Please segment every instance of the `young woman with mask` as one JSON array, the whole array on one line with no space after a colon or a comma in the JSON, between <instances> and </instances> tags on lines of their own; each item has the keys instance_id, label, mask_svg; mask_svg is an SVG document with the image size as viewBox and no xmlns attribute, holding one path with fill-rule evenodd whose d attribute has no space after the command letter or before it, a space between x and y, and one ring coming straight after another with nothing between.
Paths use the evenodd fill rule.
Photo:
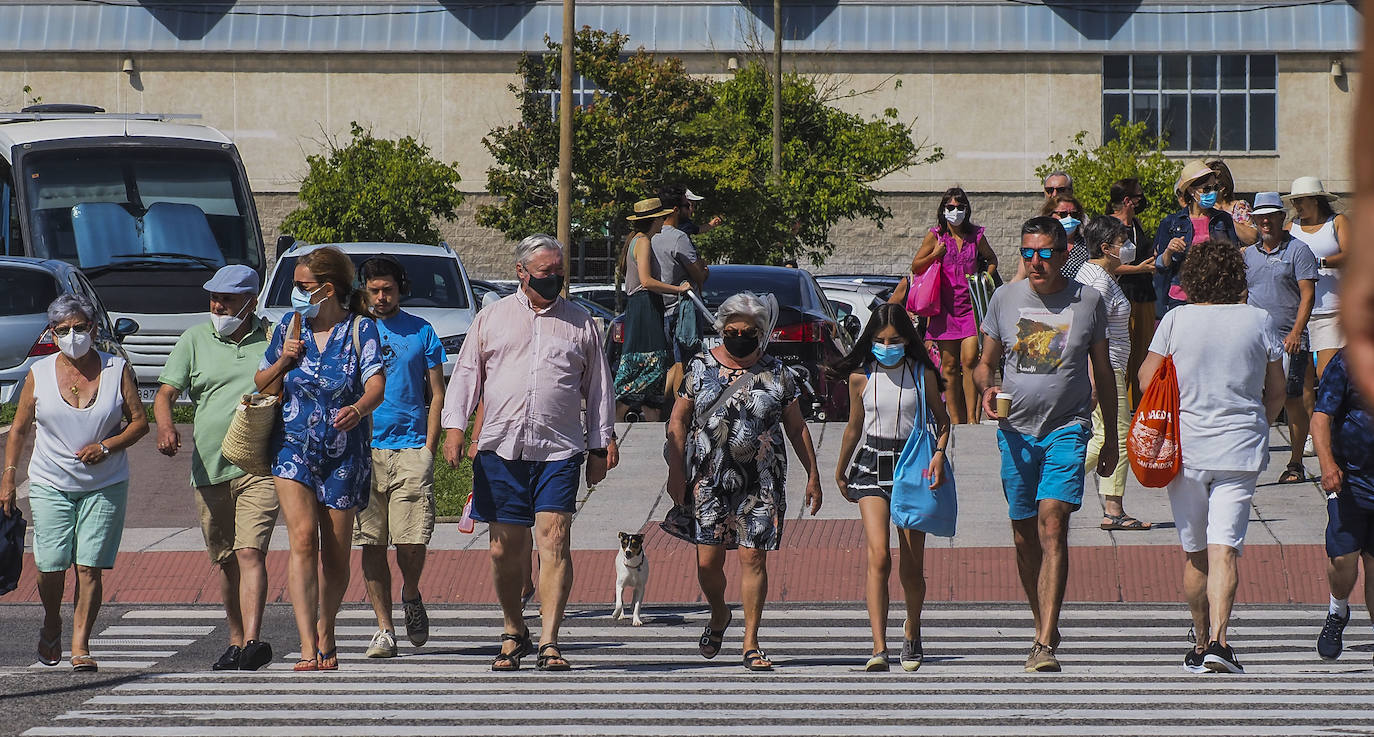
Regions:
<instances>
[{"instance_id":1,"label":"young woman with mask","mask_svg":"<svg viewBox=\"0 0 1374 737\"><path fill-rule=\"evenodd\" d=\"M665 399L663 394L669 367L672 362L671 337L665 334L665 295L680 296L690 289L689 285L671 285L660 280L661 270L651 248L652 237L661 231L665 217L674 210L663 206L657 197L635 202L632 215L626 217L633 229L625 251L625 290L627 297L624 318L624 344L615 377L617 416L621 418L634 406L641 406L645 421L659 421Z\"/></svg>"},{"instance_id":2,"label":"young woman with mask","mask_svg":"<svg viewBox=\"0 0 1374 737\"><path fill-rule=\"evenodd\" d=\"M383 402L385 383L379 334L366 309L362 294L354 292L354 268L349 258L336 248L320 247L304 254L295 266L292 305L299 318L299 338L289 337L295 315L289 315L274 331L255 380L259 392L283 392L282 421L270 444L275 456L272 471L290 542L288 585L301 642L301 655L296 671L335 670L338 666L335 620L350 579L350 554L355 512L368 504L371 492L370 426L365 418Z\"/></svg>"},{"instance_id":3,"label":"young woman with mask","mask_svg":"<svg viewBox=\"0 0 1374 737\"><path fill-rule=\"evenodd\" d=\"M1211 159L1206 162L1208 167L1217 175L1217 196L1215 207L1231 215L1240 245L1252 245L1260 239L1259 232L1250 215L1252 208L1249 202L1236 196L1234 180L1229 168L1222 159Z\"/></svg>"},{"instance_id":4,"label":"young woman with mask","mask_svg":"<svg viewBox=\"0 0 1374 737\"><path fill-rule=\"evenodd\" d=\"M1226 239L1241 245L1230 214L1216 207L1218 196L1217 174L1201 161L1195 161L1185 165L1174 190L1184 208L1166 217L1156 231L1154 244L1156 273L1155 288L1159 302L1159 317L1188 300L1181 282L1182 266L1191 245L1213 238Z\"/></svg>"},{"instance_id":5,"label":"young woman with mask","mask_svg":"<svg viewBox=\"0 0 1374 737\"><path fill-rule=\"evenodd\" d=\"M967 277L977 272L981 261L990 275L997 273L997 258L984 236L984 228L972 223L972 208L966 192L957 186L944 191L936 212L937 224L930 228L912 262L911 273L920 274L937 262L941 270L941 310L928 319L926 338L938 344L942 374L948 386L949 413L956 424L977 422L978 398L973 390L972 375L978 360L979 342L975 317Z\"/></svg>"},{"instance_id":6,"label":"young woman with mask","mask_svg":"<svg viewBox=\"0 0 1374 737\"><path fill-rule=\"evenodd\" d=\"M56 666L62 657L62 601L67 569L75 567L76 579L70 663L74 671L97 671L98 665L91 655L89 638L101 605L102 570L113 568L123 532L130 470L125 450L148 432L149 425L131 369L123 359L92 347L99 320L94 304L84 296L61 295L48 306L49 329L59 352L34 363L23 386L4 456L4 468L0 478L0 510L7 516L15 514L18 465L31 434L35 434L33 452L27 468L33 524L33 553L45 618L39 633L38 656L43 665Z\"/></svg>"},{"instance_id":7,"label":"young woman with mask","mask_svg":"<svg viewBox=\"0 0 1374 737\"><path fill-rule=\"evenodd\" d=\"M1295 238L1304 242L1318 259L1319 277L1316 286L1316 301L1308 326L1311 347L1316 359L1316 378L1320 379L1328 363L1345 343L1339 320L1339 297L1341 271L1353 239L1350 221L1345 215L1335 213L1331 203L1337 197L1325 191L1322 181L1316 177L1306 176L1294 180L1291 193L1282 198L1294 208L1297 216L1288 227Z\"/></svg>"},{"instance_id":8,"label":"young woman with mask","mask_svg":"<svg viewBox=\"0 0 1374 737\"><path fill-rule=\"evenodd\" d=\"M1136 375L1139 365L1143 361L1154 333L1157 296L1153 284L1155 271L1152 234L1147 234L1136 215L1148 205L1142 186L1136 178L1125 178L1112 183L1109 190L1108 214L1122 224L1129 230L1129 239L1135 246L1134 259L1123 262L1116 272L1118 284L1131 303L1130 332L1131 347L1126 379L1129 391L1130 407L1133 412L1140 400L1141 394Z\"/></svg>"},{"instance_id":9,"label":"young woman with mask","mask_svg":"<svg viewBox=\"0 0 1374 737\"><path fill-rule=\"evenodd\" d=\"M843 437L834 480L845 499L858 504L865 531L867 555L866 599L873 639L873 653L864 667L868 672L889 670L886 637L889 603L891 500L895 463L913 430L921 401L937 424L937 449L929 469L932 489L943 483L945 452L950 436L950 419L939 396L945 385L924 348L920 334L901 305L883 304L874 312L851 353L832 369L835 374L848 377L850 393L850 416ZM920 623L925 594L923 567L925 532L899 529L899 575L905 596L907 612L900 661L904 671L917 671L923 660ZM917 372L924 380L924 397L918 392Z\"/></svg>"}]
</instances>

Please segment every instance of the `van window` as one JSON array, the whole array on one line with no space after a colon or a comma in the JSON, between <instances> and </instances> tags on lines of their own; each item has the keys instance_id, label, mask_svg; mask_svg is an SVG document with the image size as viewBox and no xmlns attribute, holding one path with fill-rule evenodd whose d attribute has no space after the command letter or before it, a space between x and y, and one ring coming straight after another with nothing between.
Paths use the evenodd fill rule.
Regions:
<instances>
[{"instance_id":1,"label":"van window","mask_svg":"<svg viewBox=\"0 0 1374 737\"><path fill-rule=\"evenodd\" d=\"M17 202L17 195L12 177L12 169L7 162L0 160L0 254L16 256L24 255L23 241Z\"/></svg>"}]
</instances>

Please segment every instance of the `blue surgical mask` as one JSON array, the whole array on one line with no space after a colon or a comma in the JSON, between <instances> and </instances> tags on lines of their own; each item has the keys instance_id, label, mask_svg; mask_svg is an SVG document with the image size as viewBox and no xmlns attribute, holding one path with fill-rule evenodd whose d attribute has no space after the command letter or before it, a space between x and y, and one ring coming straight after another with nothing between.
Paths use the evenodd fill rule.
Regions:
<instances>
[{"instance_id":1,"label":"blue surgical mask","mask_svg":"<svg viewBox=\"0 0 1374 737\"><path fill-rule=\"evenodd\" d=\"M1059 220L1067 235L1072 235L1073 233L1082 222L1078 219L1071 216L1070 217Z\"/></svg>"},{"instance_id":2,"label":"blue surgical mask","mask_svg":"<svg viewBox=\"0 0 1374 737\"><path fill-rule=\"evenodd\" d=\"M315 317L318 313L321 306L317 303L312 303L311 300L315 292L319 291L319 288L311 292L307 292L299 288L293 288L291 299L292 304L292 308L304 318L308 319Z\"/></svg>"},{"instance_id":3,"label":"blue surgical mask","mask_svg":"<svg viewBox=\"0 0 1374 737\"><path fill-rule=\"evenodd\" d=\"M906 346L902 344L886 345L875 343L870 347L875 358L881 365L889 367L898 365L905 357Z\"/></svg>"},{"instance_id":4,"label":"blue surgical mask","mask_svg":"<svg viewBox=\"0 0 1374 737\"><path fill-rule=\"evenodd\" d=\"M1216 205L1217 199L1217 192L1209 192L1201 195L1198 201L1200 206L1204 209L1211 209Z\"/></svg>"}]
</instances>

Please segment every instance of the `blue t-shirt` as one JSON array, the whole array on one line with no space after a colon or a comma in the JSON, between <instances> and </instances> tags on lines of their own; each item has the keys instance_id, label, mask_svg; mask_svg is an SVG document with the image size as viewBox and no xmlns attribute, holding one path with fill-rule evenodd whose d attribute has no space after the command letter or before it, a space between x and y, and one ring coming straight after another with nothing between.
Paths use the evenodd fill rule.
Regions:
<instances>
[{"instance_id":1,"label":"blue t-shirt","mask_svg":"<svg viewBox=\"0 0 1374 737\"><path fill-rule=\"evenodd\" d=\"M1345 487L1362 507L1374 508L1374 417L1368 404L1361 399L1349 378L1343 350L1337 353L1326 366L1318 390L1314 411L1328 415L1331 419L1331 434L1332 452L1338 464L1346 474Z\"/></svg>"},{"instance_id":2,"label":"blue t-shirt","mask_svg":"<svg viewBox=\"0 0 1374 737\"><path fill-rule=\"evenodd\" d=\"M386 383L384 399L372 416L373 428L372 447L382 449L418 448L426 444L427 416L425 396L428 369L443 366L446 360L445 352L435 331L427 321L399 310L394 316L376 322L380 336Z\"/></svg>"}]
</instances>

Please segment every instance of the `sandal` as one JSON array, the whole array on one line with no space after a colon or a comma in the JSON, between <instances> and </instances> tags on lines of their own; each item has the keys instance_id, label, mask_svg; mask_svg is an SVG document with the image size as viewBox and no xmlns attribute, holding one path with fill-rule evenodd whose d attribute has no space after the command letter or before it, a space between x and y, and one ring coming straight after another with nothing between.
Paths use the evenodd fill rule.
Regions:
<instances>
[{"instance_id":1,"label":"sandal","mask_svg":"<svg viewBox=\"0 0 1374 737\"><path fill-rule=\"evenodd\" d=\"M755 648L748 651L743 654L743 666L750 671L773 671L773 665L763 650L759 648Z\"/></svg>"},{"instance_id":2,"label":"sandal","mask_svg":"<svg viewBox=\"0 0 1374 737\"><path fill-rule=\"evenodd\" d=\"M59 628L59 634L51 639L44 637L41 629L39 642L37 650L39 661L46 666L57 666L61 661L61 632ZM55 653L51 656L45 655L45 653Z\"/></svg>"},{"instance_id":3,"label":"sandal","mask_svg":"<svg viewBox=\"0 0 1374 737\"><path fill-rule=\"evenodd\" d=\"M83 655L73 655L70 660L73 671L78 672L94 672L98 671L98 665L95 659L87 653Z\"/></svg>"},{"instance_id":4,"label":"sandal","mask_svg":"<svg viewBox=\"0 0 1374 737\"><path fill-rule=\"evenodd\" d=\"M561 650L557 643L545 643L540 646L537 655L537 669L543 671L567 671L571 669L571 665L561 654ZM550 650L555 654L545 654Z\"/></svg>"},{"instance_id":5,"label":"sandal","mask_svg":"<svg viewBox=\"0 0 1374 737\"><path fill-rule=\"evenodd\" d=\"M724 635L734 616L731 612L724 626L718 630L712 629L708 623L698 641L699 651L702 657L709 660L714 658L721 651Z\"/></svg>"},{"instance_id":6,"label":"sandal","mask_svg":"<svg viewBox=\"0 0 1374 737\"><path fill-rule=\"evenodd\" d=\"M302 658L297 661L293 668L293 671L298 672L312 672L320 670L317 659L306 659Z\"/></svg>"},{"instance_id":7,"label":"sandal","mask_svg":"<svg viewBox=\"0 0 1374 737\"><path fill-rule=\"evenodd\" d=\"M1278 479L1277 483L1282 484L1299 483L1307 480L1305 468L1301 463L1290 463Z\"/></svg>"},{"instance_id":8,"label":"sandal","mask_svg":"<svg viewBox=\"0 0 1374 737\"><path fill-rule=\"evenodd\" d=\"M1105 521L1100 525L1100 529L1111 531L1148 530L1152 528L1152 523L1147 523L1133 517L1123 512L1119 515L1104 514L1104 519L1110 521Z\"/></svg>"},{"instance_id":9,"label":"sandal","mask_svg":"<svg viewBox=\"0 0 1374 737\"><path fill-rule=\"evenodd\" d=\"M521 658L528 654L532 647L528 627L523 634L502 633L500 639L502 643L509 641L516 643L515 649L508 653L502 650L493 661L491 667L492 671L519 671Z\"/></svg>"},{"instance_id":10,"label":"sandal","mask_svg":"<svg viewBox=\"0 0 1374 737\"><path fill-rule=\"evenodd\" d=\"M328 652L317 651L317 670L322 671L334 671L339 669L337 654L337 646ZM328 660L333 660L332 665L325 665Z\"/></svg>"}]
</instances>

